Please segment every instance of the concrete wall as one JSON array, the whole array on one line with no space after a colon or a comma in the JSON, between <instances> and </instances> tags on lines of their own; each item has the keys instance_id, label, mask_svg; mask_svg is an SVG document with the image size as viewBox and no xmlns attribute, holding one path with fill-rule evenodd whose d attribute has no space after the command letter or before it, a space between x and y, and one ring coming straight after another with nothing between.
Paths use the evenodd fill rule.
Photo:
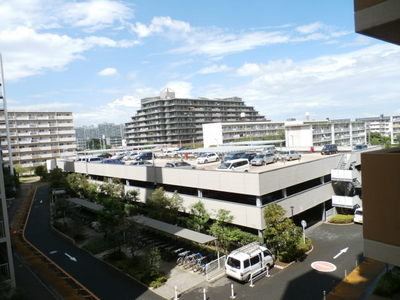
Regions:
<instances>
[{"instance_id":1,"label":"concrete wall","mask_svg":"<svg viewBox=\"0 0 400 300\"><path fill-rule=\"evenodd\" d=\"M210 123L208 124L204 124L202 125L203 131L203 143L205 148L207 148L211 146L212 145L218 145L223 144L222 124L220 123Z\"/></svg>"},{"instance_id":2,"label":"concrete wall","mask_svg":"<svg viewBox=\"0 0 400 300\"><path fill-rule=\"evenodd\" d=\"M291 125L290 127L286 125L285 132L286 146L289 147L307 147L309 150L312 145L313 147L313 137L311 125Z\"/></svg>"}]
</instances>

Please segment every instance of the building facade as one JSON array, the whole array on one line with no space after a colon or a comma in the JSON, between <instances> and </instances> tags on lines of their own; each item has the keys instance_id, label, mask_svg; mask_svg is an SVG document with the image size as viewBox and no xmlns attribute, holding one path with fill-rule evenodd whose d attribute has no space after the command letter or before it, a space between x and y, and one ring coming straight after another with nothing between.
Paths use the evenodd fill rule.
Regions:
<instances>
[{"instance_id":1,"label":"building facade","mask_svg":"<svg viewBox=\"0 0 400 300\"><path fill-rule=\"evenodd\" d=\"M319 147L328 144L335 144L339 146L349 146L351 147L357 144L366 144L366 124L362 121L352 121L349 119L339 119L341 120L301 121L289 121L285 122L285 138L287 147Z\"/></svg>"},{"instance_id":2,"label":"building facade","mask_svg":"<svg viewBox=\"0 0 400 300\"><path fill-rule=\"evenodd\" d=\"M84 126L76 127L75 129L78 149L88 149L88 142L93 139L99 139L106 143L106 145L115 146L115 147L123 145L124 134L125 130L125 124L102 123L95 126L94 125L88 126Z\"/></svg>"},{"instance_id":3,"label":"building facade","mask_svg":"<svg viewBox=\"0 0 400 300\"><path fill-rule=\"evenodd\" d=\"M387 116L382 115L375 117L357 118L356 121L358 121L365 122L368 135L370 133L378 133L382 136L390 137L393 131L392 120L391 116Z\"/></svg>"},{"instance_id":4,"label":"building facade","mask_svg":"<svg viewBox=\"0 0 400 300\"><path fill-rule=\"evenodd\" d=\"M201 142L203 139L202 128L202 124L220 122L257 121L265 121L265 117L261 116L253 107L245 105L242 99L237 97L218 99L196 98L198 99L176 98L173 91L167 89L162 91L159 97L146 98L141 100L141 107L133 117L131 122L126 123L126 138L128 147L147 143L156 144L179 144Z\"/></svg>"},{"instance_id":5,"label":"building facade","mask_svg":"<svg viewBox=\"0 0 400 300\"><path fill-rule=\"evenodd\" d=\"M73 119L72 112L8 112L8 117L12 158L14 166L30 167L34 167L45 164L47 159L63 157L75 156L76 146L75 132L73 128ZM8 161L8 154L6 134L6 127L3 121L0 125L1 145L3 150L4 160ZM0 112L0 120L4 120L4 112Z\"/></svg>"},{"instance_id":6,"label":"building facade","mask_svg":"<svg viewBox=\"0 0 400 300\"><path fill-rule=\"evenodd\" d=\"M238 122L216 123L203 124L203 139L204 147L208 147L212 145L219 145L225 143L234 142L244 138L249 139L260 139L265 137L269 137L279 139L284 139L284 122L279 122L264 121L260 122Z\"/></svg>"}]
</instances>

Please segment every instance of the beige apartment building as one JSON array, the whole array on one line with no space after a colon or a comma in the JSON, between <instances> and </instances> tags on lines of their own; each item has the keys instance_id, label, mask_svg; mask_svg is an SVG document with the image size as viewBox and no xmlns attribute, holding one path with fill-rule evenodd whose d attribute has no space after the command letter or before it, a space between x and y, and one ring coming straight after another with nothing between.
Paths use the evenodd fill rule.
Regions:
<instances>
[{"instance_id":1,"label":"beige apartment building","mask_svg":"<svg viewBox=\"0 0 400 300\"><path fill-rule=\"evenodd\" d=\"M76 146L75 132L73 126L73 117L72 112L10 112L9 110L8 114L10 138L12 158L14 167L19 165L23 167L34 167L45 164L48 159L64 157L68 157L75 154ZM6 134L6 126L4 120L4 112L0 112L0 125L1 145L5 162L8 162L8 154Z\"/></svg>"},{"instance_id":2,"label":"beige apartment building","mask_svg":"<svg viewBox=\"0 0 400 300\"><path fill-rule=\"evenodd\" d=\"M400 266L400 219L398 215L400 207L400 188L399 184L400 180L400 148L395 149L384 150L362 154L362 174L363 188L362 186L364 223L363 231L364 239L364 255L383 262ZM395 44L400 45L400 36L399 32L400 24L400 1L396 0L355 0L355 26L356 32L375 38ZM395 117L396 126L392 130L397 132L398 127L397 118Z\"/></svg>"}]
</instances>

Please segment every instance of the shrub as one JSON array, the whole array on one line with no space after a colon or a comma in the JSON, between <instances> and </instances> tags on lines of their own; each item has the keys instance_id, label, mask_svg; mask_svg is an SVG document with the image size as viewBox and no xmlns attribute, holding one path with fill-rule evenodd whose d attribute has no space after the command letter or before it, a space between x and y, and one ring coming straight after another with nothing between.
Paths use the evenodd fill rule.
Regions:
<instances>
[{"instance_id":1,"label":"shrub","mask_svg":"<svg viewBox=\"0 0 400 300\"><path fill-rule=\"evenodd\" d=\"M400 291L400 268L393 268L393 269L385 274L379 281L375 289L374 293L381 296L385 296L390 297L399 291Z\"/></svg>"},{"instance_id":2,"label":"shrub","mask_svg":"<svg viewBox=\"0 0 400 300\"><path fill-rule=\"evenodd\" d=\"M336 215L330 219L329 223L341 224L352 223L354 218L354 216L352 215L346 215L338 214Z\"/></svg>"},{"instance_id":3,"label":"shrub","mask_svg":"<svg viewBox=\"0 0 400 300\"><path fill-rule=\"evenodd\" d=\"M163 285L167 280L167 278L163 275L162 275L158 277L157 278L150 282L149 286L155 288L157 288Z\"/></svg>"},{"instance_id":4,"label":"shrub","mask_svg":"<svg viewBox=\"0 0 400 300\"><path fill-rule=\"evenodd\" d=\"M83 248L93 254L97 254L102 252L106 250L111 248L112 246L107 240L103 239L98 239L96 240L90 241L90 242L86 244Z\"/></svg>"}]
</instances>

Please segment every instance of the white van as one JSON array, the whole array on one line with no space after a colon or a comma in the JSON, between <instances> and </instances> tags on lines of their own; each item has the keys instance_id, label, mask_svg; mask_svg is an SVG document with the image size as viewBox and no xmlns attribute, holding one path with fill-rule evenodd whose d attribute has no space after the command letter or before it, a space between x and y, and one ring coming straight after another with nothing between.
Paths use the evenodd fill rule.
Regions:
<instances>
[{"instance_id":1,"label":"white van","mask_svg":"<svg viewBox=\"0 0 400 300\"><path fill-rule=\"evenodd\" d=\"M221 165L215 170L226 171L241 171L248 172L250 168L250 164L248 160L246 159L235 159L233 160L225 161L221 163Z\"/></svg>"},{"instance_id":2,"label":"white van","mask_svg":"<svg viewBox=\"0 0 400 300\"><path fill-rule=\"evenodd\" d=\"M358 223L362 224L363 222L363 209L361 208L357 208L354 213L354 223Z\"/></svg>"},{"instance_id":3,"label":"white van","mask_svg":"<svg viewBox=\"0 0 400 300\"><path fill-rule=\"evenodd\" d=\"M247 245L237 249L231 252L228 256L225 263L225 268L227 276L234 278L241 281L249 281L252 273L254 277L257 273L260 273L268 268L271 268L274 264L275 258L269 249L261 245L260 246L258 242L254 242Z\"/></svg>"}]
</instances>

